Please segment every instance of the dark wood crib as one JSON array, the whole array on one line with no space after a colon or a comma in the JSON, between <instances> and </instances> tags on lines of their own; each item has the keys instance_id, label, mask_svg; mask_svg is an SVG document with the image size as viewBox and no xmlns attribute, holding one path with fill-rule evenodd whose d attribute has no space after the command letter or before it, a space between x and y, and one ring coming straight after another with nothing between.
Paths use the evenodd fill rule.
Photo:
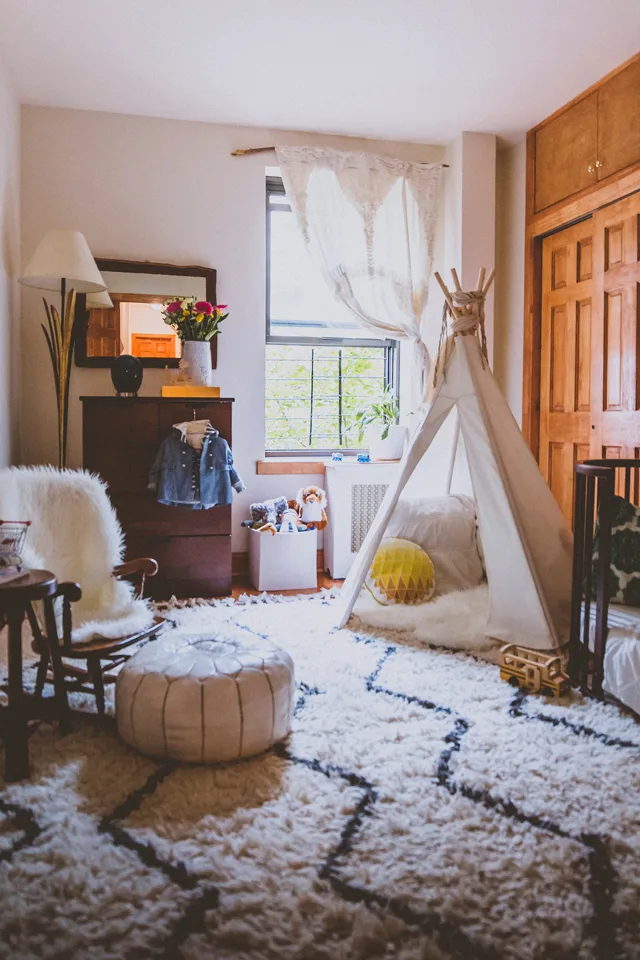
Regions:
<instances>
[{"instance_id":1,"label":"dark wood crib","mask_svg":"<svg viewBox=\"0 0 640 960\"><path fill-rule=\"evenodd\" d=\"M574 532L573 574L569 667L569 674L573 685L579 687L583 693L603 699L604 656L608 629L609 593L607 586L611 555L611 531L614 512L613 498L616 494L637 504L640 497L640 460L589 460L575 465ZM591 561L597 521L599 525L599 558L594 567ZM595 619L593 643L590 648L590 634L593 609Z\"/></svg>"}]
</instances>

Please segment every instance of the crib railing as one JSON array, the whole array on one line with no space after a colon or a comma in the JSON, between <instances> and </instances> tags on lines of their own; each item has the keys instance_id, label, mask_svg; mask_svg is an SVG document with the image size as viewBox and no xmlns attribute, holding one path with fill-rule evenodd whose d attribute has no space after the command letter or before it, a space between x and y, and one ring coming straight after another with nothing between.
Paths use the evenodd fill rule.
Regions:
<instances>
[{"instance_id":1,"label":"crib railing","mask_svg":"<svg viewBox=\"0 0 640 960\"><path fill-rule=\"evenodd\" d=\"M572 684L580 688L583 693L602 699L603 693L604 657L608 628L609 592L609 577L611 554L611 531L613 519L613 497L616 493L634 502L638 498L640 474L640 460L611 460L590 460L575 465L574 530L573 576L570 639L569 673ZM592 559L597 525L598 531L598 558L594 565ZM596 605L593 641L591 643L592 609Z\"/></svg>"}]
</instances>

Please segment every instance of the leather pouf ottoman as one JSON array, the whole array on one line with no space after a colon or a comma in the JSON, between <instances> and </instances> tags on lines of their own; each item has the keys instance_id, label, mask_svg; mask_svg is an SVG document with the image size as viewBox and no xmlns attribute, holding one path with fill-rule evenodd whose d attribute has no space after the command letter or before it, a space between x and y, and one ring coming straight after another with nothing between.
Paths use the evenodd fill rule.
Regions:
<instances>
[{"instance_id":1,"label":"leather pouf ottoman","mask_svg":"<svg viewBox=\"0 0 640 960\"><path fill-rule=\"evenodd\" d=\"M258 754L284 738L290 732L294 697L294 669L292 660L285 651L267 642L236 636L169 636L146 645L125 663L116 681L116 717L118 730L123 740L142 753L192 762L210 762L229 761Z\"/></svg>"}]
</instances>

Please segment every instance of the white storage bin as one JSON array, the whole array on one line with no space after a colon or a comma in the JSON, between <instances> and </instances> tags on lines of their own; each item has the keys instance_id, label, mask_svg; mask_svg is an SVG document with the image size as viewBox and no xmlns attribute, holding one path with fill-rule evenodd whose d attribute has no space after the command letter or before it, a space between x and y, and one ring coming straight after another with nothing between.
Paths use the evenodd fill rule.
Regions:
<instances>
[{"instance_id":1,"label":"white storage bin","mask_svg":"<svg viewBox=\"0 0 640 960\"><path fill-rule=\"evenodd\" d=\"M317 530L293 533L276 534L262 533L250 528L249 537L250 576L253 587L262 591L305 589L317 589Z\"/></svg>"}]
</instances>

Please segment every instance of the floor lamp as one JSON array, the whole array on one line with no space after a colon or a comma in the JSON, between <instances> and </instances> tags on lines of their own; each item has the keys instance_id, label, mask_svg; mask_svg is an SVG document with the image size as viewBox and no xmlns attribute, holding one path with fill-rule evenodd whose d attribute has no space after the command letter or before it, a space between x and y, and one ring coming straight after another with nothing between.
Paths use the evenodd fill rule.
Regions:
<instances>
[{"instance_id":1,"label":"floor lamp","mask_svg":"<svg viewBox=\"0 0 640 960\"><path fill-rule=\"evenodd\" d=\"M66 461L69 395L69 386L75 337L75 303L76 293L98 293L107 289L83 235L77 231L63 230L49 230L40 242L19 280L20 284L44 290L60 292L61 309L43 299L48 322L42 326L46 338L52 364L56 393L58 420L58 462L60 467L66 467Z\"/></svg>"}]
</instances>

